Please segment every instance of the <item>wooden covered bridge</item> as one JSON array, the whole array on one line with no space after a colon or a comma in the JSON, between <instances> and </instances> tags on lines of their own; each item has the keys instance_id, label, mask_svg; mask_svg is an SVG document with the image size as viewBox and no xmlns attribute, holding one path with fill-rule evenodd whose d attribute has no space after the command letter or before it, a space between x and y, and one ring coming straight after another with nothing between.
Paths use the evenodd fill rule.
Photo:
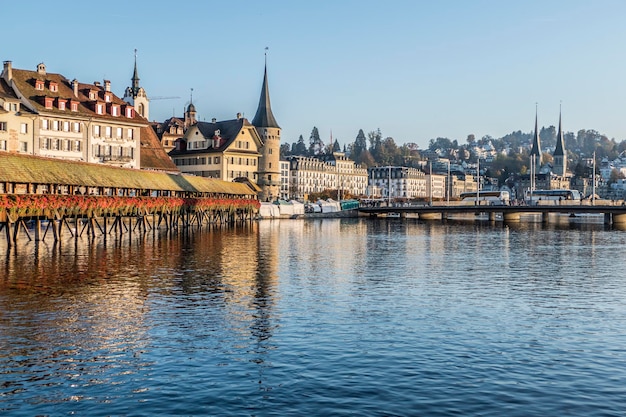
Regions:
<instances>
[{"instance_id":1,"label":"wooden covered bridge","mask_svg":"<svg viewBox=\"0 0 626 417\"><path fill-rule=\"evenodd\" d=\"M0 153L0 229L10 245L14 244L19 237L24 236L30 240L41 240L49 236L58 241L64 229L77 238L85 233L90 236L129 233L136 230L145 231L163 227L168 229L252 220L256 215L260 206L254 184L227 182L215 179L161 172L119 168L102 165L74 162L16 154Z\"/></svg>"}]
</instances>

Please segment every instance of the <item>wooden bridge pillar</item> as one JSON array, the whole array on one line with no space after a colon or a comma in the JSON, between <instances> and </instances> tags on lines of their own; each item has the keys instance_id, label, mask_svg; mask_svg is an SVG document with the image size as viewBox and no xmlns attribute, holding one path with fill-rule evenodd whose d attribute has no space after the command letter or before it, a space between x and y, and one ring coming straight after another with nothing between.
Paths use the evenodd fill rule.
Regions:
<instances>
[{"instance_id":1,"label":"wooden bridge pillar","mask_svg":"<svg viewBox=\"0 0 626 417\"><path fill-rule=\"evenodd\" d=\"M42 239L41 232L41 221L40 219L36 219L35 221L34 230L34 238L37 242L41 240Z\"/></svg>"},{"instance_id":2,"label":"wooden bridge pillar","mask_svg":"<svg viewBox=\"0 0 626 417\"><path fill-rule=\"evenodd\" d=\"M544 212L542 213L541 214L541 220L542 224L548 224L549 222L549 212Z\"/></svg>"},{"instance_id":3,"label":"wooden bridge pillar","mask_svg":"<svg viewBox=\"0 0 626 417\"><path fill-rule=\"evenodd\" d=\"M489 211L489 221L491 222L495 222L496 220L496 212L491 211L490 213Z\"/></svg>"}]
</instances>

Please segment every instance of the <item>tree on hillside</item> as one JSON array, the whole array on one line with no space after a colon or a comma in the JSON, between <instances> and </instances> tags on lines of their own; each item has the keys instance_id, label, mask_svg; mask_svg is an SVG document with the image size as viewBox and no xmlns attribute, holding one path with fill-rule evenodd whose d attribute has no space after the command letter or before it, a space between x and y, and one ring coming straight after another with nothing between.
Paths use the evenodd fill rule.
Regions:
<instances>
[{"instance_id":1,"label":"tree on hillside","mask_svg":"<svg viewBox=\"0 0 626 417\"><path fill-rule=\"evenodd\" d=\"M291 146L287 143L284 143L280 145L280 158L283 159L284 159L291 154L290 147Z\"/></svg>"},{"instance_id":2,"label":"tree on hillside","mask_svg":"<svg viewBox=\"0 0 626 417\"><path fill-rule=\"evenodd\" d=\"M304 140L302 135L300 135L298 141L292 145L292 149L291 154L294 155L303 156L307 155L307 147Z\"/></svg>"},{"instance_id":3,"label":"tree on hillside","mask_svg":"<svg viewBox=\"0 0 626 417\"><path fill-rule=\"evenodd\" d=\"M382 134L379 128L375 131L368 132L368 138L370 143L369 152L375 161L379 162L380 158L382 142Z\"/></svg>"},{"instance_id":4,"label":"tree on hillside","mask_svg":"<svg viewBox=\"0 0 626 417\"><path fill-rule=\"evenodd\" d=\"M362 129L359 129L359 131L356 137L353 148L352 150L355 156L361 155L359 154L367 149L367 140L365 135Z\"/></svg>"},{"instance_id":5,"label":"tree on hillside","mask_svg":"<svg viewBox=\"0 0 626 417\"><path fill-rule=\"evenodd\" d=\"M321 139L317 127L313 127L310 137L309 142L309 156L314 156L322 154L324 149L324 144Z\"/></svg>"}]
</instances>

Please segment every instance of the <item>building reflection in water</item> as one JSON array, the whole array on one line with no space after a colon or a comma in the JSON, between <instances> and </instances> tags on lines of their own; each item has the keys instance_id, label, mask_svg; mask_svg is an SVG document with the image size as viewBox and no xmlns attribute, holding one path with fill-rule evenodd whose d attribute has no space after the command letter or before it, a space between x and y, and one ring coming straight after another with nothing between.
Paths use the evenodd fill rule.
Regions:
<instances>
[{"instance_id":1,"label":"building reflection in water","mask_svg":"<svg viewBox=\"0 0 626 417\"><path fill-rule=\"evenodd\" d=\"M57 244L27 242L8 248L0 241L1 260L0 273L0 347L0 365L6 370L4 392L21 385L24 380L40 379L42 384L65 384L71 380L78 380L85 386L112 382L117 378L153 365L163 350L176 350L215 339L214 332L228 329L235 335L219 339L238 340L230 346L215 340L216 349L229 353L237 360L237 351L241 349L241 357L249 357L251 351L256 354L260 375L268 352L272 350L271 339L276 323L274 308L278 291L277 272L279 231L255 223L250 225L166 234L124 236L120 239L96 240L70 238ZM158 346L154 339L162 338L161 331L170 334L172 340Z\"/></svg>"}]
</instances>

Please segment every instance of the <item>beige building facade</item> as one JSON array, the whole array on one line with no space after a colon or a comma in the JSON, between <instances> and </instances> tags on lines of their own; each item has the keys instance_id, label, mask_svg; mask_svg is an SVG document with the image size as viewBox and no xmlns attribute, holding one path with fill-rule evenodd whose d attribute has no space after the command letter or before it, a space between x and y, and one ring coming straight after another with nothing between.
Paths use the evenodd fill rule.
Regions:
<instances>
[{"instance_id":1,"label":"beige building facade","mask_svg":"<svg viewBox=\"0 0 626 417\"><path fill-rule=\"evenodd\" d=\"M176 140L174 149L168 153L181 172L200 176L220 179L226 181L232 181L237 178L246 178L254 182L257 181L259 161L261 157L260 149L262 144L255 127L239 115L237 119L225 121L199 122L189 128L183 138Z\"/></svg>"},{"instance_id":2,"label":"beige building facade","mask_svg":"<svg viewBox=\"0 0 626 417\"><path fill-rule=\"evenodd\" d=\"M132 105L128 104L112 93L110 82L106 80L102 83L84 84L74 80L70 81L61 75L47 72L45 64L39 64L35 71L13 69L11 61L5 61L2 74L2 80L19 101L21 119L17 130L18 152L42 156L95 163L100 163L129 168L139 168L140 148L140 129L148 125L147 121L138 115ZM9 147L16 147L13 143Z\"/></svg>"},{"instance_id":3,"label":"beige building facade","mask_svg":"<svg viewBox=\"0 0 626 417\"><path fill-rule=\"evenodd\" d=\"M355 196L365 195L368 183L367 169L358 167L342 153L333 153L332 155L320 158L297 156L289 158L290 168L289 166L290 185L289 190L290 198L300 200L306 200L311 193L319 193L329 190L337 190L340 197L347 194Z\"/></svg>"}]
</instances>

